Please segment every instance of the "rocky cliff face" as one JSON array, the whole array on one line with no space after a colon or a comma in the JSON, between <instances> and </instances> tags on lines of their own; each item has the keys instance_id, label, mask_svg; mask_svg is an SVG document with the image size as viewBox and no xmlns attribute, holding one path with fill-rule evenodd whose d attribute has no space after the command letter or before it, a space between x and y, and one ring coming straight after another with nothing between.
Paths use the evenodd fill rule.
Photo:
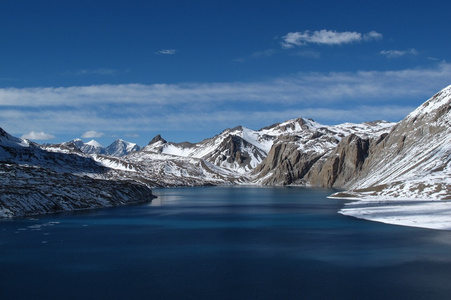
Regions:
<instances>
[{"instance_id":1,"label":"rocky cliff face","mask_svg":"<svg viewBox=\"0 0 451 300\"><path fill-rule=\"evenodd\" d=\"M254 170L254 174L257 174L257 182L267 185L280 185L301 184L305 184L304 176L312 166L323 154L315 152L310 153L299 151L295 138L286 138L281 140L272 147L268 155L262 164L261 164Z\"/></svg>"},{"instance_id":2,"label":"rocky cliff face","mask_svg":"<svg viewBox=\"0 0 451 300\"><path fill-rule=\"evenodd\" d=\"M364 138L353 134L343 139L332 152L316 163L306 176L306 180L309 184L314 186L343 188L355 180L359 173L362 169L365 162L370 154L370 149L381 142L387 135L386 132L378 137Z\"/></svg>"}]
</instances>

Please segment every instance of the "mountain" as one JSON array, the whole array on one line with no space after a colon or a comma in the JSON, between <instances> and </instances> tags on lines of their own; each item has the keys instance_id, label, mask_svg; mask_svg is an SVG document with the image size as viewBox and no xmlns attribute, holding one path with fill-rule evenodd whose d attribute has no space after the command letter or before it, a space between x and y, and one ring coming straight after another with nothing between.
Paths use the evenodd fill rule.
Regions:
<instances>
[{"instance_id":1,"label":"mountain","mask_svg":"<svg viewBox=\"0 0 451 300\"><path fill-rule=\"evenodd\" d=\"M389 131L394 124L384 121L380 121L358 124L346 123L338 125L329 126L320 124L310 119L303 119L301 118L274 125L264 130L265 135L277 135L267 156L264 160L253 172L253 181L260 184L269 185L287 185L291 184L304 185L314 185L333 186L329 183L323 184L313 183L315 179L311 177L311 173L320 165L330 157L335 155L333 151L339 145L341 141L350 137L355 136L365 138L377 137Z\"/></svg>"},{"instance_id":2,"label":"mountain","mask_svg":"<svg viewBox=\"0 0 451 300\"><path fill-rule=\"evenodd\" d=\"M394 124L382 121L373 123L353 124L349 123L333 126L322 125L310 119L298 118L266 127L256 131L241 126L224 130L221 134L196 144L186 143L170 143L157 135L142 151L157 153L174 157L185 157L201 159L221 168L243 175L249 176L249 180L264 184L290 184L294 181L268 180L274 172L275 167L287 161L286 157L275 158L280 152L280 147L291 146L290 154L301 153L316 157L320 157L336 146L341 138L354 133L364 135L377 135L387 131ZM281 172L285 172L281 166Z\"/></svg>"},{"instance_id":3,"label":"mountain","mask_svg":"<svg viewBox=\"0 0 451 300\"><path fill-rule=\"evenodd\" d=\"M41 145L46 149L53 152L57 152L74 151L83 153L88 154L107 154L105 148L101 144L94 140L94 139L86 143L81 140L82 139L77 138L68 142L57 144L47 144Z\"/></svg>"},{"instance_id":4,"label":"mountain","mask_svg":"<svg viewBox=\"0 0 451 300\"><path fill-rule=\"evenodd\" d=\"M349 190L335 195L335 196L371 199L434 199L451 200L451 86L448 86L428 100L395 126L390 133L379 140L371 143L367 151L367 156L360 169L350 181L342 186Z\"/></svg>"},{"instance_id":5,"label":"mountain","mask_svg":"<svg viewBox=\"0 0 451 300\"><path fill-rule=\"evenodd\" d=\"M76 147L72 148L73 144L61 147L43 147L24 139L13 137L0 128L0 197L0 217L6 217L21 216L71 210L121 205L132 203L149 201L154 197L150 188L144 184L116 176L115 171L100 165L89 156L83 153Z\"/></svg>"},{"instance_id":6,"label":"mountain","mask_svg":"<svg viewBox=\"0 0 451 300\"><path fill-rule=\"evenodd\" d=\"M124 156L132 152L140 151L141 147L134 143L127 142L121 139L117 139L111 144L107 147L105 149L105 154L116 157L119 157Z\"/></svg>"},{"instance_id":7,"label":"mountain","mask_svg":"<svg viewBox=\"0 0 451 300\"><path fill-rule=\"evenodd\" d=\"M93 154L109 155L110 156L119 157L124 156L132 152L139 151L141 150L141 147L134 143L127 142L121 139L117 139L111 144L107 147L105 147L95 140L94 139L86 143L79 139L74 139L74 140L60 144L49 144L43 145L48 148L52 148L56 151L59 147L63 152L65 148L66 149L72 149L76 148L83 153L92 155Z\"/></svg>"},{"instance_id":8,"label":"mountain","mask_svg":"<svg viewBox=\"0 0 451 300\"><path fill-rule=\"evenodd\" d=\"M250 171L258 165L266 155L267 147L265 141L260 140L260 133L240 126L232 129L227 129L218 135L212 138L206 139L199 143L194 144L186 142L182 143L169 143L160 136L156 136L143 150L147 152L153 152L165 155L180 157L200 159L204 160L219 167L235 172L239 174L243 174Z\"/></svg>"},{"instance_id":9,"label":"mountain","mask_svg":"<svg viewBox=\"0 0 451 300\"><path fill-rule=\"evenodd\" d=\"M132 169L134 179L162 186L236 184L245 183L270 184L302 184L301 177L290 181L282 179L273 171L277 167L284 174L286 158L282 158L271 165L270 159L279 146L291 143L295 149L289 153L304 153L316 158L323 156L336 146L343 137L358 132L363 135L368 135L386 132L394 124L382 121L373 123L355 124L348 123L334 126L326 126L308 119L299 118L270 126L256 131L240 126L225 130L220 134L197 143L176 143L168 142L159 135L155 136L142 150L118 159L102 155L94 156L95 160L104 166L112 168L122 172Z\"/></svg>"},{"instance_id":10,"label":"mountain","mask_svg":"<svg viewBox=\"0 0 451 300\"><path fill-rule=\"evenodd\" d=\"M106 154L105 148L99 143L93 139L93 140L90 141L84 144L81 148L82 152L89 154Z\"/></svg>"},{"instance_id":11,"label":"mountain","mask_svg":"<svg viewBox=\"0 0 451 300\"><path fill-rule=\"evenodd\" d=\"M105 148L105 147L96 141L94 139L86 143L85 143L80 139L76 139L68 143L74 143L83 153L88 154L107 154Z\"/></svg>"}]
</instances>

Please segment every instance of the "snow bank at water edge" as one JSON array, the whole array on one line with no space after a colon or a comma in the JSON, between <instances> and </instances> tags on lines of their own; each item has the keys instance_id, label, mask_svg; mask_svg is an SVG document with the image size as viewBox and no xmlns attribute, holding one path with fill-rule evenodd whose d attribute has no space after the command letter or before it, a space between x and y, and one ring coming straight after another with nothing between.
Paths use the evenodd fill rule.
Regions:
<instances>
[{"instance_id":1,"label":"snow bank at water edge","mask_svg":"<svg viewBox=\"0 0 451 300\"><path fill-rule=\"evenodd\" d=\"M352 202L346 203L339 213L345 215L367 220L380 222L389 224L424 228L444 230L451 230L451 201L443 200L378 200L374 199L370 200L363 200L362 199Z\"/></svg>"}]
</instances>

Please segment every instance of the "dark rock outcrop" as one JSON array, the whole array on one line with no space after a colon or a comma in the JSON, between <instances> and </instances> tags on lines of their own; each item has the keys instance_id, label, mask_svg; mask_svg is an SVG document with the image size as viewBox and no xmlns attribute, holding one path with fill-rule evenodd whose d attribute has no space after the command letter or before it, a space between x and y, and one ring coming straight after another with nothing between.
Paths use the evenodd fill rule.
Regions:
<instances>
[{"instance_id":1,"label":"dark rock outcrop","mask_svg":"<svg viewBox=\"0 0 451 300\"><path fill-rule=\"evenodd\" d=\"M297 144L288 142L281 142L274 145L273 146L263 163L258 166L254 171L255 174L258 174L258 178L262 184L269 185L280 185L301 184L305 183L304 177L313 165L322 155L317 153L307 153L299 150Z\"/></svg>"},{"instance_id":2,"label":"dark rock outcrop","mask_svg":"<svg viewBox=\"0 0 451 300\"><path fill-rule=\"evenodd\" d=\"M370 144L370 140L362 138L352 133L351 135L343 139L331 153L324 159L315 164L308 174L305 179L308 183L314 186L331 187L335 187L339 188L345 186L350 181L352 181L361 169L369 153Z\"/></svg>"},{"instance_id":3,"label":"dark rock outcrop","mask_svg":"<svg viewBox=\"0 0 451 300\"><path fill-rule=\"evenodd\" d=\"M157 134L159 135L157 135L150 141L148 145L150 145L154 144L158 142L160 142L164 144L168 142L160 136L162 135Z\"/></svg>"},{"instance_id":4,"label":"dark rock outcrop","mask_svg":"<svg viewBox=\"0 0 451 300\"><path fill-rule=\"evenodd\" d=\"M256 147L239 136L235 135L227 135L222 141L213 151L204 157L205 160L219 166L223 165L227 165L234 169L238 169L240 168L248 170L252 170L254 167L251 162L255 159L259 161L263 160L266 155L262 150Z\"/></svg>"}]
</instances>

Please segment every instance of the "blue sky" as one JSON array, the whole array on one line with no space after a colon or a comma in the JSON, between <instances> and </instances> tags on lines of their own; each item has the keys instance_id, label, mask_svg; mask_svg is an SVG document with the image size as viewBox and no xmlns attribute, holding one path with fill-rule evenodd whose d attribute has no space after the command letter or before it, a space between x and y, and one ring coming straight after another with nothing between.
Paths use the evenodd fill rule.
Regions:
<instances>
[{"instance_id":1,"label":"blue sky","mask_svg":"<svg viewBox=\"0 0 451 300\"><path fill-rule=\"evenodd\" d=\"M12 134L25 137L41 143L56 143L82 137L85 141L94 138L106 146L118 137L144 146L158 133L168 140L197 142L220 133L223 129L241 125L255 129L298 117L312 118L322 124L333 124L379 120L398 121L436 92L451 84L451 22L449 17L450 1L335 1L308 0L286 1L151 1L17 0L1 2L0 7L0 127Z\"/></svg>"}]
</instances>

